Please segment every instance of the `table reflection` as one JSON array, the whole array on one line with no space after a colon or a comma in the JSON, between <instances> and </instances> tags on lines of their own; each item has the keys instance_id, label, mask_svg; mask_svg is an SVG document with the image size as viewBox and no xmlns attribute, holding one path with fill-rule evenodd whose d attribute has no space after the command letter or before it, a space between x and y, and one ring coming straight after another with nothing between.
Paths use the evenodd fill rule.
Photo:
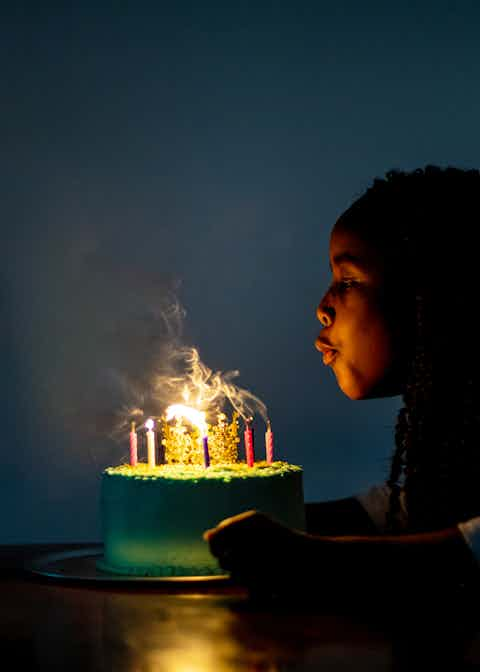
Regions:
<instances>
[{"instance_id":1,"label":"table reflection","mask_svg":"<svg viewBox=\"0 0 480 672\"><path fill-rule=\"evenodd\" d=\"M134 595L115 595L105 600L103 618L103 648L109 652L111 665L116 669L151 672L165 669L171 672L229 672L239 669L254 672L276 672L287 669L314 669L315 662L323 666L345 664L346 660L356 658L355 670L390 669L391 657L391 646L381 633L372 633L371 629L352 624L350 628L344 619L325 619L323 628L319 628L318 614L292 613L288 610L263 610L235 598L194 595L176 596L149 596L149 600L143 600ZM372 639L376 641L372 651Z\"/></svg>"},{"instance_id":2,"label":"table reflection","mask_svg":"<svg viewBox=\"0 0 480 672\"><path fill-rule=\"evenodd\" d=\"M2 643L4 652L14 652L16 661L26 669L45 670L139 672L268 672L334 670L362 672L412 669L412 662L448 663L449 669L458 669L465 660L480 660L480 642L477 616L469 626L466 609L456 603L432 610L426 603L398 612L395 622L388 625L385 612L375 609L375 620L370 619L364 601L356 601L354 606L316 604L315 608L283 604L269 604L247 599L246 594L228 594L171 593L158 590L100 590L78 587L19 583L6 585L3 597Z\"/></svg>"},{"instance_id":3,"label":"table reflection","mask_svg":"<svg viewBox=\"0 0 480 672\"><path fill-rule=\"evenodd\" d=\"M147 672L157 672L164 669L170 672L220 672L241 669L250 672L276 672L280 669L268 649L259 650L251 645L248 634L238 637L238 616L235 610L239 603L234 599L197 595L174 596L162 595L150 595L148 601L131 594L110 596L105 600L102 619L103 625L102 641L104 650L109 652L112 666L132 672L140 670Z\"/></svg>"}]
</instances>

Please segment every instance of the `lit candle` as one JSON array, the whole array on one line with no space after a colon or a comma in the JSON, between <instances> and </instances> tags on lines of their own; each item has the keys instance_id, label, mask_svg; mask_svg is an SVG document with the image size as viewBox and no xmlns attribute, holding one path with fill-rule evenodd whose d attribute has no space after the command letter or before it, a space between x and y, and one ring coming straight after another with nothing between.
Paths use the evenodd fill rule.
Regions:
<instances>
[{"instance_id":1,"label":"lit candle","mask_svg":"<svg viewBox=\"0 0 480 672\"><path fill-rule=\"evenodd\" d=\"M137 439L137 434L135 430L135 422L131 421L130 442L130 465L135 466L138 460Z\"/></svg>"},{"instance_id":2,"label":"lit candle","mask_svg":"<svg viewBox=\"0 0 480 672\"><path fill-rule=\"evenodd\" d=\"M267 422L267 430L265 434L266 456L266 461L271 464L273 461L274 442L273 441L273 433L271 430L271 424L269 420Z\"/></svg>"},{"instance_id":3,"label":"lit candle","mask_svg":"<svg viewBox=\"0 0 480 672\"><path fill-rule=\"evenodd\" d=\"M246 421L246 427L244 432L244 436L246 459L248 467L253 467L254 463L254 447L253 430L250 426L251 419Z\"/></svg>"},{"instance_id":4,"label":"lit candle","mask_svg":"<svg viewBox=\"0 0 480 672\"><path fill-rule=\"evenodd\" d=\"M148 463L149 467L155 467L156 462L155 459L155 435L153 431L154 422L151 418L144 424L147 429L146 435L147 439L147 443Z\"/></svg>"},{"instance_id":5,"label":"lit candle","mask_svg":"<svg viewBox=\"0 0 480 672\"><path fill-rule=\"evenodd\" d=\"M210 460L208 442L208 437L209 436L205 435L202 440L203 445L204 457L204 465L207 469L210 465Z\"/></svg>"}]
</instances>

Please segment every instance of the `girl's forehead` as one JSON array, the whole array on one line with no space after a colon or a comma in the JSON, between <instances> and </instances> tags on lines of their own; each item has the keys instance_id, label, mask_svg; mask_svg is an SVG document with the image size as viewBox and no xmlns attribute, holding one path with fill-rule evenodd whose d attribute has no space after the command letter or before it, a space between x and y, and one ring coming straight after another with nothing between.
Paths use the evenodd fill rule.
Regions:
<instances>
[{"instance_id":1,"label":"girl's forehead","mask_svg":"<svg viewBox=\"0 0 480 672\"><path fill-rule=\"evenodd\" d=\"M336 225L332 232L330 240L330 263L332 267L347 263L353 264L362 267L370 268L372 265L377 266L381 260L381 256L379 250L373 245L353 231L343 226Z\"/></svg>"}]
</instances>

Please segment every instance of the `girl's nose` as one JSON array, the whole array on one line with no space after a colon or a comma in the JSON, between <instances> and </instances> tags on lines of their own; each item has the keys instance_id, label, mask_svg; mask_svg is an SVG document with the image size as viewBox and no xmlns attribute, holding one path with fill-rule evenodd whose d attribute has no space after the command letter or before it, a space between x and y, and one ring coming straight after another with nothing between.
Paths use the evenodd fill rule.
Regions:
<instances>
[{"instance_id":1,"label":"girl's nose","mask_svg":"<svg viewBox=\"0 0 480 672\"><path fill-rule=\"evenodd\" d=\"M333 323L335 312L332 306L329 306L326 300L325 296L321 301L316 310L317 318L319 320L323 327L329 327Z\"/></svg>"}]
</instances>

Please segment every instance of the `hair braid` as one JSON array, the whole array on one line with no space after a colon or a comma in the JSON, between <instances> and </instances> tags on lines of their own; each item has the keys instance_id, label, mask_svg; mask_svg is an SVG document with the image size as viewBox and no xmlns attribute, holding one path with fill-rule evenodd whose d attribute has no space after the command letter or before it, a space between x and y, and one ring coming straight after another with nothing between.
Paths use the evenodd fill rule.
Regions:
<instances>
[{"instance_id":1,"label":"hair braid","mask_svg":"<svg viewBox=\"0 0 480 672\"><path fill-rule=\"evenodd\" d=\"M407 408L403 407L399 412L395 430L395 438L396 448L392 457L390 475L386 483L390 487L390 491L389 509L387 513L387 530L394 533L400 529L400 525L398 521L398 516L400 509L401 479L404 474L405 460L405 456L407 448L408 427L409 421Z\"/></svg>"}]
</instances>

